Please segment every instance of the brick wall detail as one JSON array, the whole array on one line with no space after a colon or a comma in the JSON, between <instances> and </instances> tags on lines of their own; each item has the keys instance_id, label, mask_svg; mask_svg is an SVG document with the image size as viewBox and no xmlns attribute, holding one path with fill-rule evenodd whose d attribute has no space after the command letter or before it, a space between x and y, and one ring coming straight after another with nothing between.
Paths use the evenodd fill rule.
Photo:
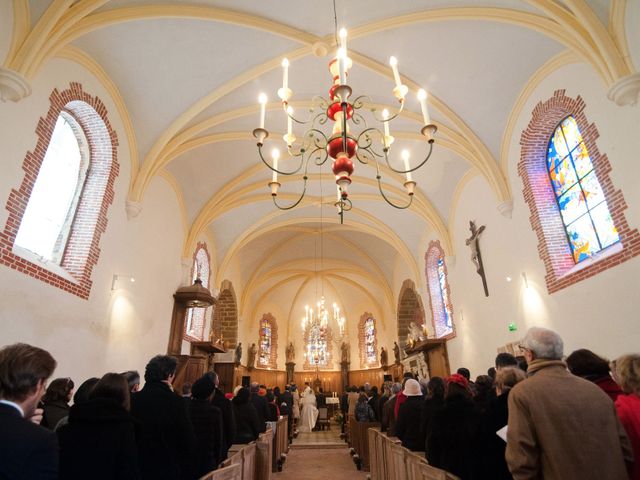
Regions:
<instances>
[{"instance_id":1,"label":"brick wall detail","mask_svg":"<svg viewBox=\"0 0 640 480\"><path fill-rule=\"evenodd\" d=\"M408 279L403 282L399 296L397 312L397 329L399 342L405 342L409 329L409 324L412 322L419 326L423 324L425 316L422 302L415 290L415 283Z\"/></svg>"},{"instance_id":2,"label":"brick wall detail","mask_svg":"<svg viewBox=\"0 0 640 480\"><path fill-rule=\"evenodd\" d=\"M51 106L45 117L41 117L36 127L37 141L35 148L27 153L23 162L24 176L20 186L11 190L6 206L9 213L4 230L0 234L0 263L25 274L84 299L88 299L92 285L91 274L100 254L99 241L108 224L107 210L114 200L114 184L120 170L117 155L118 138L107 117L107 109L100 99L85 92L81 84L72 82L67 90L54 89L49 98ZM89 145L91 165L82 192L60 266L73 277L72 281L14 254L12 250L19 227L59 115L64 110L71 114L83 128Z\"/></svg>"},{"instance_id":3,"label":"brick wall detail","mask_svg":"<svg viewBox=\"0 0 640 480\"><path fill-rule=\"evenodd\" d=\"M212 327L214 331L214 338L220 338L221 334L229 349L230 348L236 348L238 339L238 312L235 292L230 281L223 281L221 290L214 308L212 323ZM248 346L246 346L245 351L248 351Z\"/></svg>"},{"instance_id":4,"label":"brick wall detail","mask_svg":"<svg viewBox=\"0 0 640 480\"><path fill-rule=\"evenodd\" d=\"M640 235L637 229L631 230L624 214L627 206L621 190L615 188L610 177L612 167L607 155L600 152L596 143L599 134L595 124L589 123L585 114L586 104L580 96L574 99L565 95L565 90L557 90L549 100L539 102L533 110L530 122L520 137L521 157L518 166L518 174L522 178L524 198L530 209L530 222L538 240L538 253L545 266L546 272L545 281L549 295L622 263L640 254ZM602 188L614 223L618 230L622 250L615 252L617 243L598 253L593 259L585 260L576 268L547 170L547 153L549 140L559 123L570 114L575 118L594 166L595 173Z\"/></svg>"},{"instance_id":5,"label":"brick wall detail","mask_svg":"<svg viewBox=\"0 0 640 480\"><path fill-rule=\"evenodd\" d=\"M453 338L455 335L455 324L450 285L448 281L448 272L445 259L445 254L438 239L430 242L425 257L425 272L430 299L430 306L432 319L433 331L428 334L434 333L436 338ZM452 328L446 325L444 306L438 272L438 260L443 258L445 277L445 287L447 291L449 301L448 306L451 313L451 318Z\"/></svg>"}]
</instances>

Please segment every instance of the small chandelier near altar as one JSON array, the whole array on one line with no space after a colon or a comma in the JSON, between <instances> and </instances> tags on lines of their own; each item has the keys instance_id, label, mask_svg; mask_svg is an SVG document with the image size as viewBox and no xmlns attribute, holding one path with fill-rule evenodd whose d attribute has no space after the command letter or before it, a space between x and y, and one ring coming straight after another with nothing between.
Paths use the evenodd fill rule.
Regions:
<instances>
[{"instance_id":1,"label":"small chandelier near altar","mask_svg":"<svg viewBox=\"0 0 640 480\"><path fill-rule=\"evenodd\" d=\"M317 305L317 312L313 312L315 311L307 305L305 305L305 315L302 320L301 326L304 331L309 326L313 326L318 325L322 332L326 330L330 320L329 313L325 306L325 298L323 295ZM340 309L335 302L332 307L331 321L332 319L334 323L337 323L339 328L339 334L344 336L345 318L340 316Z\"/></svg>"},{"instance_id":2,"label":"small chandelier near altar","mask_svg":"<svg viewBox=\"0 0 640 480\"><path fill-rule=\"evenodd\" d=\"M389 163L389 153L395 138L390 133L390 122L399 116L404 109L408 87L401 82L395 57L389 58L395 82L393 94L399 103L398 111L391 113L385 108L379 116L374 106L368 104L371 98L361 95L350 101L352 90L347 83L348 73L352 66L352 61L347 54L347 32L344 28L340 32L340 44L335 57L328 65L334 82L329 91L329 98L314 97L309 117L304 121L296 117L289 103L293 95L288 83L289 62L286 58L282 61L283 73L283 85L278 91L287 120L287 133L282 137L289 157L300 159L297 167L289 171L279 168L280 152L276 147L271 151L272 163L265 159L263 148L269 132L265 127L265 120L267 96L263 93L259 95L260 111L260 126L252 132L256 138L260 158L272 171L272 180L269 185L274 203L280 210L288 210L298 206L306 192L309 160L313 158L316 165L321 166L332 157L332 170L336 179L336 207L342 224L344 212L350 210L352 206L348 190L354 169L353 157L363 164L375 162L377 183L381 195L388 204L399 209L408 208L412 202L416 183L412 177L412 173L423 166L431 156L437 127L431 122L427 108L427 92L421 89L418 93L424 123L421 132L429 146L426 156L418 165L411 167L407 150L402 150L403 169L396 169ZM384 159L388 168L394 172L406 175L405 188L409 199L403 204L395 204L385 193L382 187L379 160ZM304 183L302 191L298 199L288 206L278 205L277 198L279 186L278 175L293 175L301 172ZM370 110L376 122L382 125L382 131L378 128L368 126L361 112L364 108ZM298 142L292 128L294 122L308 127L302 138ZM329 120L333 122L333 128L328 136L319 128ZM361 128L360 134L352 132L351 124ZM378 146L376 138L381 139Z\"/></svg>"}]
</instances>

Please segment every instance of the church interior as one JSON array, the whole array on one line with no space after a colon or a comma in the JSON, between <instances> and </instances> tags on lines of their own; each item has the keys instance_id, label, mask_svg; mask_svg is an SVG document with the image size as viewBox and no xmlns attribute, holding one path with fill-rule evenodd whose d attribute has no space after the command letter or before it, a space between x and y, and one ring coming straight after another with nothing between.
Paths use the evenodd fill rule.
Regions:
<instances>
[{"instance_id":1,"label":"church interior","mask_svg":"<svg viewBox=\"0 0 640 480\"><path fill-rule=\"evenodd\" d=\"M640 148L640 2L633 0L543 0L295 1L16 0L0 2L0 141L2 153L0 228L0 345L24 342L48 350L58 362L55 375L81 380L113 371L140 370L157 353L178 357L177 386L215 369L226 392L248 381L282 388L286 383L309 384L340 396L345 385L381 384L410 371L423 378L469 368L473 377L486 373L498 352L518 353L519 342L529 327L547 327L563 336L566 353L585 347L609 359L635 351L640 342L637 314L640 304L640 168L635 164Z\"/></svg>"}]
</instances>

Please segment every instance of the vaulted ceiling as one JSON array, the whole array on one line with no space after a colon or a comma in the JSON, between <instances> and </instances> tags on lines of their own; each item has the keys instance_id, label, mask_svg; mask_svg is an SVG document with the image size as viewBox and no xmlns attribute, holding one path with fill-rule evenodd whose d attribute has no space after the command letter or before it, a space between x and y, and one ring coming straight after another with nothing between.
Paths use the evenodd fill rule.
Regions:
<instances>
[{"instance_id":1,"label":"vaulted ceiling","mask_svg":"<svg viewBox=\"0 0 640 480\"><path fill-rule=\"evenodd\" d=\"M243 298L248 304L258 302L277 284L293 299L318 269L313 261L321 226L324 234L323 252L337 291L368 290L393 310L394 271L399 265L421 286L425 239L438 236L448 254L453 254L450 225L460 191L471 176L481 176L496 196L492 209L511 200L505 151L524 90L540 71L562 62L581 61L592 64L606 86L623 74L626 68L607 56L594 21L617 26L622 20L616 6L625 2L600 0L556 2L548 0L418 0L394 3L384 0L336 0L338 26L349 30L349 53L355 64L348 76L355 95L368 95L378 108L397 109L388 57L398 56L401 76L410 90L405 111L391 126L395 141L392 162L399 162L399 150L409 148L414 162L427 150L419 131L423 122L415 95L419 87L428 89L431 116L439 128L432 159L413 175L418 185L412 208L400 211L386 204L379 195L374 166L357 164L350 195L354 206L340 226L334 209L335 185L329 164L310 168L310 185L301 206L285 212L275 209L267 186L272 174L261 164L251 132L258 124L258 94L263 91L270 97L267 107L268 151L286 131L286 120L276 94L282 82L280 63L285 56L290 59L289 84L294 92L292 104L301 113L315 95L325 95L332 80L326 66L335 53L333 1L329 0L282 0L263 2L244 0L213 0L164 2L140 0L30 2L27 14L15 8L16 24L34 26L51 16L61 25L43 37L37 53L17 55L13 66L32 78L47 58L55 55L76 60L96 72L113 93L126 124L133 169L128 201L143 203L151 179L161 176L173 186L183 209L185 232L184 255L189 257L199 236L208 236L218 284L230 274L229 266L241 259ZM302 188L300 175L281 179L280 202L293 202ZM384 168L383 187L395 199L402 200L404 177Z\"/></svg>"}]
</instances>

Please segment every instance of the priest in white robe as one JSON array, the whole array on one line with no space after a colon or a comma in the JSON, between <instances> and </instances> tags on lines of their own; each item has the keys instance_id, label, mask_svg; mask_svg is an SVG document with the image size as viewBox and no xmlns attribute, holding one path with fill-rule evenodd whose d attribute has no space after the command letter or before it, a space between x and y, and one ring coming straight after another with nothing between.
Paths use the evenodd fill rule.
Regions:
<instances>
[{"instance_id":1,"label":"priest in white robe","mask_svg":"<svg viewBox=\"0 0 640 480\"><path fill-rule=\"evenodd\" d=\"M307 387L300 402L301 408L301 415L298 428L299 432L311 432L315 426L318 415L318 411L316 403L316 398L311 388Z\"/></svg>"}]
</instances>

